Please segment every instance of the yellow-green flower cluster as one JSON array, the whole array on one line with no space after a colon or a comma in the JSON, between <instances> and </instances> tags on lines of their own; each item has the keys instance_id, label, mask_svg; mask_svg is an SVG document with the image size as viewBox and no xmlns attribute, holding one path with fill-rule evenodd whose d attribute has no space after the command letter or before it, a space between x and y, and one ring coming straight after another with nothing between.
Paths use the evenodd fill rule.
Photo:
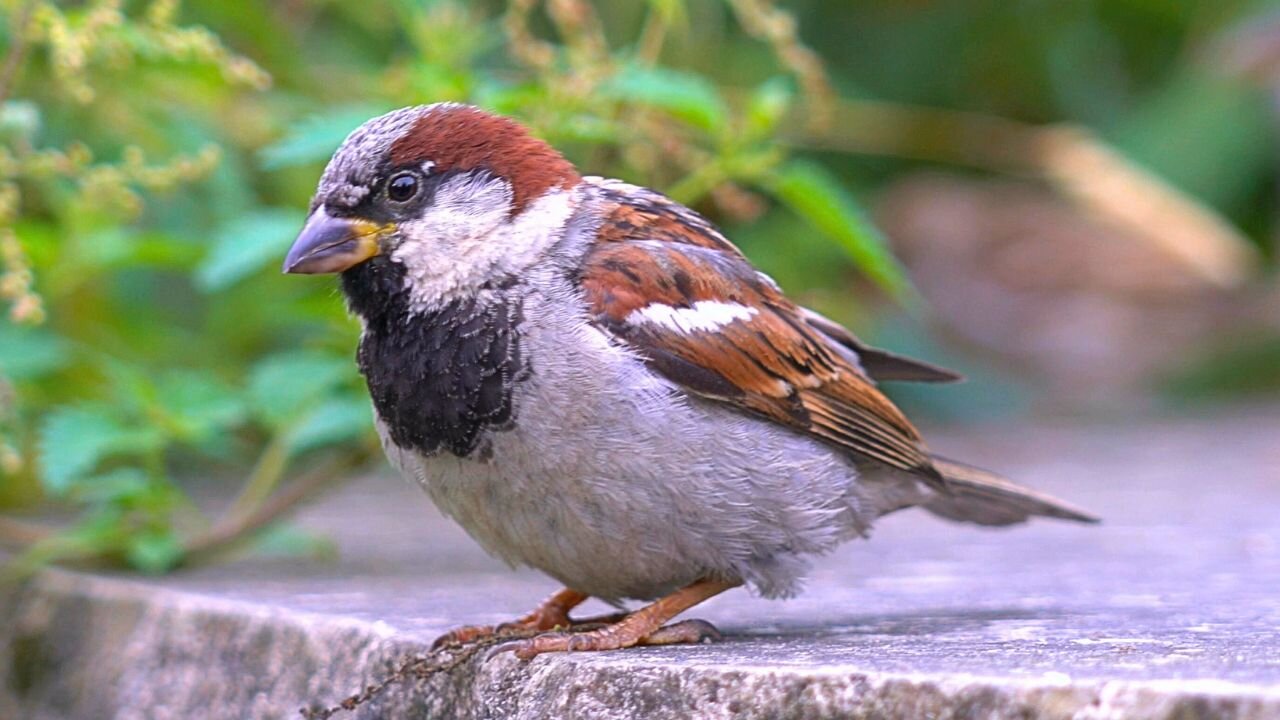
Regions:
<instances>
[{"instance_id":1,"label":"yellow-green flower cluster","mask_svg":"<svg viewBox=\"0 0 1280 720\"><path fill-rule=\"evenodd\" d=\"M0 188L0 300L9 304L9 317L15 323L38 323L44 320L44 310L42 300L33 290L33 275L29 261L12 227L18 211L19 194L16 185L5 182Z\"/></svg>"},{"instance_id":2,"label":"yellow-green flower cluster","mask_svg":"<svg viewBox=\"0 0 1280 720\"><path fill-rule=\"evenodd\" d=\"M92 150L80 143L72 143L65 149L48 149L18 154L0 146L0 182L22 179L40 182L63 178L75 181L79 189L78 199L90 207L107 210L124 219L134 218L142 210L142 202L135 188L161 193L205 177L215 169L221 157L221 149L215 145L208 145L193 154L181 155L162 163L149 165L143 151L135 146L126 147L120 162L95 164ZM6 186L11 189L15 199L11 204L14 216L17 210L16 189L11 183ZM4 218L10 216L0 216L0 225L5 222Z\"/></svg>"},{"instance_id":3,"label":"yellow-green flower cluster","mask_svg":"<svg viewBox=\"0 0 1280 720\"><path fill-rule=\"evenodd\" d=\"M134 20L123 13L120 0L100 0L74 12L61 10L54 2L40 2L27 29L29 42L46 46L56 84L75 102L85 105L94 99L95 92L89 80L89 71L94 64L119 70L128 68L140 60L185 62L214 65L228 81L258 89L267 88L270 83L270 76L253 62L228 50L214 34L201 27L180 27L174 24L177 7L175 0L156 0L145 13L143 21Z\"/></svg>"},{"instance_id":4,"label":"yellow-green flower cluster","mask_svg":"<svg viewBox=\"0 0 1280 720\"><path fill-rule=\"evenodd\" d=\"M181 155L161 164L149 165L142 150L136 146L126 147L121 163L91 165L83 169L77 178L81 200L91 207L114 212L125 218L132 218L142 211L142 201L135 188L139 188L155 192L162 192L207 176L217 165L221 156L220 148L209 144L194 155Z\"/></svg>"}]
</instances>

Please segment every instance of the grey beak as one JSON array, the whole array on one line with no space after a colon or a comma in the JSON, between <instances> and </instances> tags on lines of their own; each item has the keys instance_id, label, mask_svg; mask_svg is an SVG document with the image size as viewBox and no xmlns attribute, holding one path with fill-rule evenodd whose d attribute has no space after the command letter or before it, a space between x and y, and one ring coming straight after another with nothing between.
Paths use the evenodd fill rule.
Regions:
<instances>
[{"instance_id":1,"label":"grey beak","mask_svg":"<svg viewBox=\"0 0 1280 720\"><path fill-rule=\"evenodd\" d=\"M332 217L322 205L313 212L287 254L283 266L283 273L304 274L335 273L343 271L364 262L378 254L380 237L391 228L361 219Z\"/></svg>"}]
</instances>

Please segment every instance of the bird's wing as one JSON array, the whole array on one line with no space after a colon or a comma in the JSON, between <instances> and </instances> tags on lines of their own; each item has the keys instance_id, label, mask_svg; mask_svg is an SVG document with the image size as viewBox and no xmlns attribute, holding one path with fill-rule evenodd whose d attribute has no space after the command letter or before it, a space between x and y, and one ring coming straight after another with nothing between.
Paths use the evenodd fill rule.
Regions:
<instances>
[{"instance_id":1,"label":"bird's wing","mask_svg":"<svg viewBox=\"0 0 1280 720\"><path fill-rule=\"evenodd\" d=\"M867 345L846 328L813 310L801 307L801 313L808 324L855 354L862 369L877 382L890 381L909 381L943 383L960 381L964 379L960 373L923 361Z\"/></svg>"},{"instance_id":2,"label":"bird's wing","mask_svg":"<svg viewBox=\"0 0 1280 720\"><path fill-rule=\"evenodd\" d=\"M600 243L610 243L643 240L703 247L720 251L749 263L742 253L702 216L656 192L617 181L592 177L587 180L597 187L603 196L605 215L598 237ZM796 310L807 324L835 343L855 365L874 381L952 382L962 380L962 375L946 368L867 345L846 328L815 311L800 307Z\"/></svg>"},{"instance_id":3,"label":"bird's wing","mask_svg":"<svg viewBox=\"0 0 1280 720\"><path fill-rule=\"evenodd\" d=\"M632 218L623 224L608 221L585 259L579 280L595 324L646 360L652 369L694 394L736 406L886 465L921 474L926 480L941 482L917 430L856 364L856 351L841 347L809 321L804 310L788 300L768 277L758 272L731 244L695 213L651 193L642 198L649 204L665 201L658 213L636 204L633 192L625 209L614 212Z\"/></svg>"}]
</instances>

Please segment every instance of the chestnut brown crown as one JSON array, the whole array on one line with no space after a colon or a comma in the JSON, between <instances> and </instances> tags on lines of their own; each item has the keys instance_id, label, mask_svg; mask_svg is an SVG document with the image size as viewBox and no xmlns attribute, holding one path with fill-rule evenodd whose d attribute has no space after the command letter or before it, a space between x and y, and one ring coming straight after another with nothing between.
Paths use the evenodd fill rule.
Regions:
<instances>
[{"instance_id":1,"label":"chestnut brown crown","mask_svg":"<svg viewBox=\"0 0 1280 720\"><path fill-rule=\"evenodd\" d=\"M546 142L531 135L524 126L508 118L491 114L475 107L463 105L426 106L415 123L390 146L389 161L394 166L415 165L431 162L434 172L463 171L484 169L510 183L513 195L512 214L518 214L532 201L553 187L570 188L580 180L580 176L572 164Z\"/></svg>"}]
</instances>

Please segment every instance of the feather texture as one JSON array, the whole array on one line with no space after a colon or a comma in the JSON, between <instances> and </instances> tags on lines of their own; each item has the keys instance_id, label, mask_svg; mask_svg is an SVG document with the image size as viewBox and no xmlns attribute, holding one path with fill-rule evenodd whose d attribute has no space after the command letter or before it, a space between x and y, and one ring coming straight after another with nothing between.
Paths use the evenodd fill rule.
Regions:
<instances>
[{"instance_id":1,"label":"feather texture","mask_svg":"<svg viewBox=\"0 0 1280 720\"><path fill-rule=\"evenodd\" d=\"M612 195L606 216L627 221L610 223L587 254L579 279L594 319L601 328L645 358L653 369L694 394L725 402L804 432L867 459L912 472L939 486L942 482L916 429L863 370L852 334L833 339L835 324L794 304L703 218L649 190L640 194Z\"/></svg>"}]
</instances>

